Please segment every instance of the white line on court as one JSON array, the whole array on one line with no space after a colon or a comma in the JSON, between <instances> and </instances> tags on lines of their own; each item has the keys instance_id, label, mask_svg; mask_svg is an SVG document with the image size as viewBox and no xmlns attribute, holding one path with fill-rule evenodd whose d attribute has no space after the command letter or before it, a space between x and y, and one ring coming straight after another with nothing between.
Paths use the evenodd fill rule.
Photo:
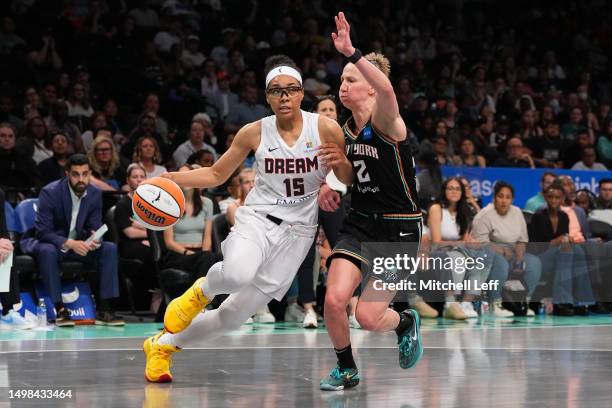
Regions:
<instances>
[{"instance_id":1,"label":"white line on court","mask_svg":"<svg viewBox=\"0 0 612 408\"><path fill-rule=\"evenodd\" d=\"M599 352L612 352L612 349L608 349L596 348L592 349L586 348L542 348L512 347L464 347L458 346L454 347L444 346L431 346L423 348L426 349L468 350L496 350L509 352L516 351L568 351L573 352L577 351L584 352L590 351ZM108 352L127 351L140 352L143 348L100 348L96 349L90 348L82 349L56 349L0 351L0 354L43 353L62 352ZM301 346L263 346L247 347L243 346L229 347L220 347L216 346L202 347L188 347L183 350L243 350L268 349L328 349L331 347L326 345L316 346ZM364 349L397 349L397 346L385 346L363 347L359 346L355 350Z\"/></svg>"}]
</instances>

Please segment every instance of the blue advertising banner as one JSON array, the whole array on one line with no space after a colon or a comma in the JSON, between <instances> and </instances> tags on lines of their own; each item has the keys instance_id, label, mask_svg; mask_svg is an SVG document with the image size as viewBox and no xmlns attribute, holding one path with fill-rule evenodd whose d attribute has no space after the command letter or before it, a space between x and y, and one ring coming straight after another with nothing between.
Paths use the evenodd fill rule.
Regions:
<instances>
[{"instance_id":1,"label":"blue advertising banner","mask_svg":"<svg viewBox=\"0 0 612 408\"><path fill-rule=\"evenodd\" d=\"M71 319L80 324L94 323L96 315L96 308L89 284L86 282L66 282L62 284L62 301L70 313ZM54 305L49 295L47 295L41 281L36 284L36 292L38 297L44 299L46 304L48 320L55 320L55 312ZM37 301L32 301L33 310L34 316L36 313ZM28 303L23 304L28 308Z\"/></svg>"},{"instance_id":2,"label":"blue advertising banner","mask_svg":"<svg viewBox=\"0 0 612 408\"><path fill-rule=\"evenodd\" d=\"M598 195L598 183L600 179L612 177L612 171L576 171L561 169L543 169L501 168L491 167L487 168L469 167L458 167L442 166L442 173L444 178L455 176L465 176L470 182L473 195L482 199L484 206L492 201L494 185L499 180L506 181L514 187L515 191L514 205L523 208L527 200L540 191L540 178L544 172L551 171L557 175L568 175L574 180L577 190L585 188Z\"/></svg>"}]
</instances>

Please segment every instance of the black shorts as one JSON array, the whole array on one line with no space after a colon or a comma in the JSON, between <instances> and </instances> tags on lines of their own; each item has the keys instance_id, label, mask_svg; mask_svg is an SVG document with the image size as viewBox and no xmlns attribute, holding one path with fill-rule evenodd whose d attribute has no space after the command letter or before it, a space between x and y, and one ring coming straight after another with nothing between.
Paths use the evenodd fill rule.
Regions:
<instances>
[{"instance_id":1,"label":"black shorts","mask_svg":"<svg viewBox=\"0 0 612 408\"><path fill-rule=\"evenodd\" d=\"M327 261L328 269L333 258L343 258L348 260L358 267L362 272L369 272L375 257L384 256L393 256L392 252L401 247L406 248L401 251L409 256L417 257L422 231L422 216L418 214L393 214L383 213L367 214L351 209L344 220L337 243ZM413 245L402 246L403 243L412 243ZM371 246L363 245L368 243L377 243ZM385 247L392 251L386 254ZM386 247L384 243L390 244Z\"/></svg>"}]
</instances>

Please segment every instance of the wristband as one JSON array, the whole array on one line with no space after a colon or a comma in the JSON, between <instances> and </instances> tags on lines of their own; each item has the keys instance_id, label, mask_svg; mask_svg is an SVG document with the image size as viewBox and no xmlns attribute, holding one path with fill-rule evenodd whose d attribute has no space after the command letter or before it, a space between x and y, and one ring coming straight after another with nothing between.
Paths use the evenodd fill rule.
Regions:
<instances>
[{"instance_id":1,"label":"wristband","mask_svg":"<svg viewBox=\"0 0 612 408\"><path fill-rule=\"evenodd\" d=\"M361 51L359 49L355 48L355 51L351 56L347 57L347 58L349 62L355 64L360 58L361 60L362 55Z\"/></svg>"}]
</instances>

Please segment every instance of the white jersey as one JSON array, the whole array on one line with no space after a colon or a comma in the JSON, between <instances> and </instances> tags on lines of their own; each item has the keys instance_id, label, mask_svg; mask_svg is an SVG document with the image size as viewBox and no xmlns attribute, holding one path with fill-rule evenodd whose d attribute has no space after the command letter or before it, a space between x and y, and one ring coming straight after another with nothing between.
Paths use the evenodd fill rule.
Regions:
<instances>
[{"instance_id":1,"label":"white jersey","mask_svg":"<svg viewBox=\"0 0 612 408\"><path fill-rule=\"evenodd\" d=\"M276 116L269 116L261 119L261 141L255 155L255 166L256 170L255 185L249 193L244 204L259 213L271 215L291 224L299 224L310 225L316 224L318 211L318 195L320 187L324 182L329 169L323 167L317 156L318 149L321 144L318 128L319 114L302 111L303 125L301 134L293 146L289 147L281 137L276 128Z\"/></svg>"}]
</instances>

